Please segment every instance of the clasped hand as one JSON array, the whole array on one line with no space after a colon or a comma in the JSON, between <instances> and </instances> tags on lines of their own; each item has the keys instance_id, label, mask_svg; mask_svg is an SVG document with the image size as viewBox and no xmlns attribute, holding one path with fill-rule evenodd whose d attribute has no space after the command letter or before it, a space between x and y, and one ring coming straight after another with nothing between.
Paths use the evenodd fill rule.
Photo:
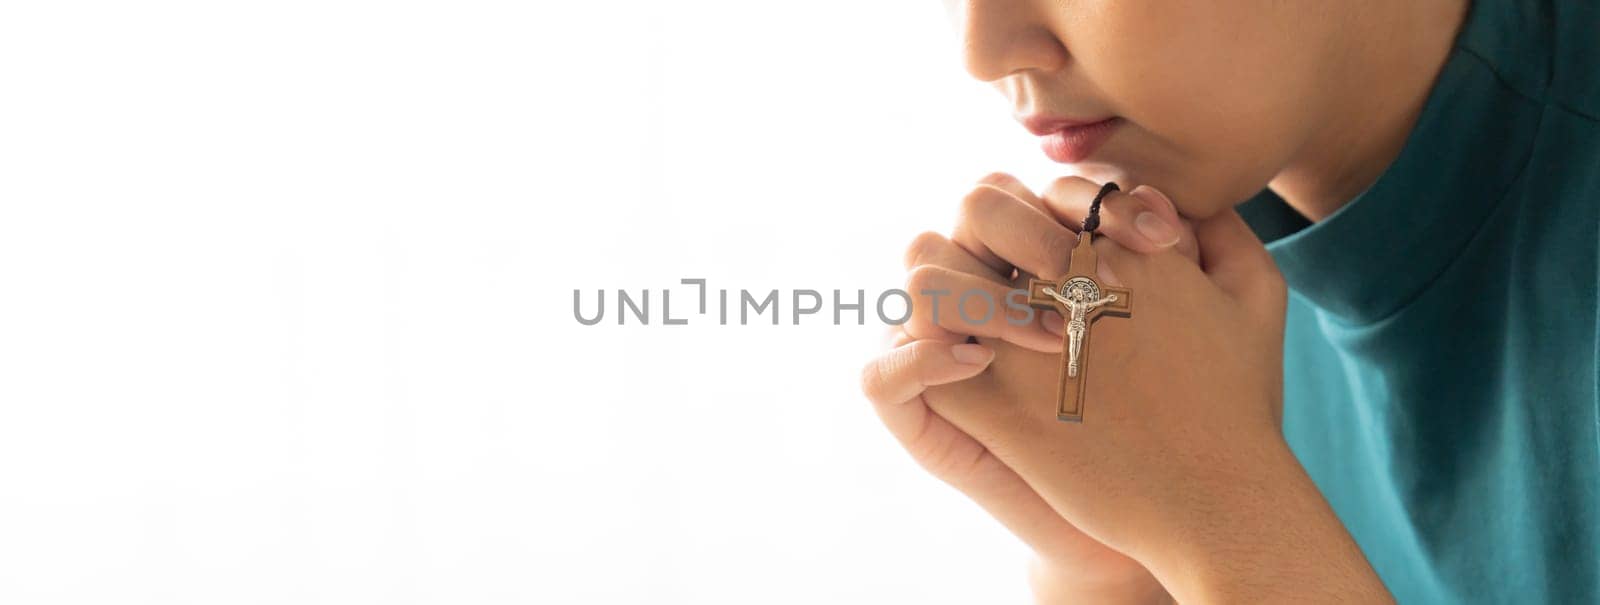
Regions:
<instances>
[{"instance_id":1,"label":"clasped hand","mask_svg":"<svg viewBox=\"0 0 1600 605\"><path fill-rule=\"evenodd\" d=\"M920 298L888 351L865 367L862 387L892 433L924 468L972 497L1038 553L1033 583L1042 600L1055 593L1094 602L1155 602L1185 594L1198 598L1226 589L1203 560L1238 542L1236 517L1273 507L1332 518L1288 450L1281 433L1282 343L1287 289L1265 247L1233 210L1194 220L1184 219L1161 191L1140 187L1104 198L1095 245L1101 282L1130 288L1136 301L1132 318L1094 323L1083 424L1059 422L1055 413L1063 318L1051 311L1023 324L1017 308L999 308L1011 321L972 322L990 309L937 313ZM1074 177L1059 179L1038 196L1015 179L998 173L985 178L964 198L959 221L950 237L928 232L916 238L907 252L908 292L987 290L996 302L1034 276L1055 279L1063 275L1084 214L1100 185Z\"/></svg>"}]
</instances>

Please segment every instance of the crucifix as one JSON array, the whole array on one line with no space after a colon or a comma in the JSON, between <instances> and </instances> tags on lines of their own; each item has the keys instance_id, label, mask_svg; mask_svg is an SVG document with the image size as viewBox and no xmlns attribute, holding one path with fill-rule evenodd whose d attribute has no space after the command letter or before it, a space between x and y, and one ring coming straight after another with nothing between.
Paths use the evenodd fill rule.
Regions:
<instances>
[{"instance_id":1,"label":"crucifix","mask_svg":"<svg viewBox=\"0 0 1600 605\"><path fill-rule=\"evenodd\" d=\"M1108 184L1091 206L1091 213L1071 253L1067 273L1058 280L1031 279L1028 290L1030 306L1056 310L1066 321L1058 389L1057 417L1060 421L1082 422L1087 380L1087 355L1091 324L1102 316L1131 317L1131 293L1128 289L1102 285L1096 280L1097 258L1091 244L1098 221L1097 212L1099 199L1116 185Z\"/></svg>"}]
</instances>

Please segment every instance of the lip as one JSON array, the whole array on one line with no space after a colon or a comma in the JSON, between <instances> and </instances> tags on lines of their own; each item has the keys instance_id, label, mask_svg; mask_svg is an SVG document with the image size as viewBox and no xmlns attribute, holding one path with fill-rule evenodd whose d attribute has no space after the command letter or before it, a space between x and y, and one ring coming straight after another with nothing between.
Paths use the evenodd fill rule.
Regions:
<instances>
[{"instance_id":1,"label":"lip","mask_svg":"<svg viewBox=\"0 0 1600 605\"><path fill-rule=\"evenodd\" d=\"M1023 121L1025 127L1034 134L1041 137L1041 148L1048 157L1057 162L1069 164L1081 162L1093 154L1114 132L1123 120L1117 116L1095 120L1077 120L1036 115L1027 117Z\"/></svg>"}]
</instances>

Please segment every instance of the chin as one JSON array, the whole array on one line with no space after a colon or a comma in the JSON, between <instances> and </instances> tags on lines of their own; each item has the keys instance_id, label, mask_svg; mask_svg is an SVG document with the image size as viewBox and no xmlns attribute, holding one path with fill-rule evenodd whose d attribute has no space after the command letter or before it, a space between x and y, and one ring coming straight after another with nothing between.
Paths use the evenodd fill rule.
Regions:
<instances>
[{"instance_id":1,"label":"chin","mask_svg":"<svg viewBox=\"0 0 1600 605\"><path fill-rule=\"evenodd\" d=\"M1140 184L1137 180L1138 176L1137 172L1121 165L1101 162L1081 162L1073 166L1075 174L1098 183L1116 182L1122 190L1126 191Z\"/></svg>"}]
</instances>

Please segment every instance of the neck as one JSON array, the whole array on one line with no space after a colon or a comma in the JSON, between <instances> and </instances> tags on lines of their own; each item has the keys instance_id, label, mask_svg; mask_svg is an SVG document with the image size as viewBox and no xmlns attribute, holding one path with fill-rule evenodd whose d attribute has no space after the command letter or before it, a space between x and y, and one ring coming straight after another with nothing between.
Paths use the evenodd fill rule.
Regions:
<instances>
[{"instance_id":1,"label":"neck","mask_svg":"<svg viewBox=\"0 0 1600 605\"><path fill-rule=\"evenodd\" d=\"M1298 153L1268 185L1292 207L1312 221L1319 221L1335 212L1373 184L1399 154L1422 109L1437 76L1447 60L1467 10L1467 0L1430 0L1422 1L1365 3L1347 31L1361 32L1344 40L1330 71L1338 76L1339 88Z\"/></svg>"}]
</instances>

